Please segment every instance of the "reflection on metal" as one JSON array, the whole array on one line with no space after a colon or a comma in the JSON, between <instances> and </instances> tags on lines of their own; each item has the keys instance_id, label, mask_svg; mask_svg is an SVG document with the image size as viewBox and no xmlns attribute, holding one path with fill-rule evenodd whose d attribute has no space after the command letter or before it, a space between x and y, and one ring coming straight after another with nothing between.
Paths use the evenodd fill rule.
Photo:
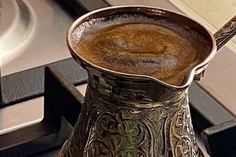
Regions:
<instances>
[{"instance_id":1,"label":"reflection on metal","mask_svg":"<svg viewBox=\"0 0 236 157\"><path fill-rule=\"evenodd\" d=\"M60 157L91 157L100 156L113 157L117 156L124 157L128 156L137 157L186 157L199 157L203 156L197 145L192 126L188 103L188 89L172 91L161 85L157 85L154 83L147 83L133 82L130 80L121 80L105 78L99 78L91 73L89 78L85 101L77 124L74 129L73 133L62 149Z\"/></svg>"},{"instance_id":2,"label":"reflection on metal","mask_svg":"<svg viewBox=\"0 0 236 157\"><path fill-rule=\"evenodd\" d=\"M0 26L1 24L2 29L5 29L1 35L0 38L0 52L1 50L0 58L3 59L3 64L8 61L15 57L21 52L22 52L25 46L27 41L31 38L32 38L34 27L33 29L33 24L35 20L36 19L32 18L34 14L33 10L23 1L25 0L3 0L1 6L1 21ZM10 18L8 22L2 21L8 18Z\"/></svg>"},{"instance_id":3,"label":"reflection on metal","mask_svg":"<svg viewBox=\"0 0 236 157\"><path fill-rule=\"evenodd\" d=\"M98 157L102 156L111 157L202 157L204 156L198 146L193 130L189 108L188 95L188 87L192 82L195 74L202 72L216 52L216 46L212 35L195 22L185 17L166 10L161 10L157 8L150 8L143 6L124 6L122 7L114 7L106 8L94 11L87 14L78 19L71 27L68 32L67 41L73 57L83 66L88 70L88 85L83 106L76 125L70 137L61 150L59 157ZM75 48L77 44L78 35L82 32L76 32L78 25L92 18L106 17L112 14L123 14L121 13L136 12L150 15L151 14L179 20L189 26L191 26L210 36L209 40L212 40L212 51L207 55L205 60L194 68L191 72L191 76L180 86L174 86L148 76L131 74L126 74L102 68L94 64L87 61L78 54Z\"/></svg>"}]
</instances>

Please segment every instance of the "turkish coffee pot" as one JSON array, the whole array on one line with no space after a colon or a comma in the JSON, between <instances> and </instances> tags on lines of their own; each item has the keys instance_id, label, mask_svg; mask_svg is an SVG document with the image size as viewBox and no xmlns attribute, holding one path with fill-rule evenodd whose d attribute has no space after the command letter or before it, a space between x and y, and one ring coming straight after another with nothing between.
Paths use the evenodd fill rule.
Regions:
<instances>
[{"instance_id":1,"label":"turkish coffee pot","mask_svg":"<svg viewBox=\"0 0 236 157\"><path fill-rule=\"evenodd\" d=\"M68 32L67 37L67 43L70 51L75 60L85 68L88 72L88 85L80 115L71 135L64 145L58 157L202 157L204 156L198 146L193 129L189 107L188 92L188 88L194 80L200 80L207 65L221 47L236 34L236 16L213 35L205 28L195 21L185 16L170 11L152 7L138 6L114 6L96 10L88 13L82 16L73 23ZM121 73L106 69L87 61L77 53L75 48L79 41L78 37L82 33L75 29L83 23L92 19L105 17L117 14L126 14L129 13L140 13L160 17L166 17L174 20L196 30L202 34L209 40L211 51L205 55L205 59L191 70L185 83L179 86L169 84L155 78L149 76Z\"/></svg>"}]
</instances>

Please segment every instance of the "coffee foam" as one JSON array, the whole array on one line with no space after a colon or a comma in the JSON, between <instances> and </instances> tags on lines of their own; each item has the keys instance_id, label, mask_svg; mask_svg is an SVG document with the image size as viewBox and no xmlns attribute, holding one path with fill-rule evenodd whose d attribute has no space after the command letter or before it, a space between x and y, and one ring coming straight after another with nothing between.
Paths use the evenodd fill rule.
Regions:
<instances>
[{"instance_id":1,"label":"coffee foam","mask_svg":"<svg viewBox=\"0 0 236 157\"><path fill-rule=\"evenodd\" d=\"M72 34L72 37L73 41L77 43L80 39L80 38L84 37L87 33L91 33L96 31L99 29L105 28L110 26L128 23L135 23L139 22L144 23L165 23L166 21L165 19L156 17L152 17L147 15L134 13L129 13L131 14L121 14L113 15L106 17L97 18L91 19L88 21L86 21L81 24L76 28ZM173 24L171 23L167 23L171 25Z\"/></svg>"},{"instance_id":2,"label":"coffee foam","mask_svg":"<svg viewBox=\"0 0 236 157\"><path fill-rule=\"evenodd\" d=\"M104 68L120 72L153 76L168 83L178 85L182 83L192 68L202 60L204 52L209 51L209 49L205 50L201 47L206 47L208 43L204 39L199 33L184 25L179 24L170 19L162 17L157 17L141 14L122 14L118 15L114 15L107 17L92 19L81 24L75 30L72 35L75 48L80 55L87 60L95 64ZM136 34L131 32L136 32L137 37L131 38L131 36ZM145 30L150 33L143 34L141 33ZM111 28L115 26L119 26L116 30ZM151 54L152 49L155 53ZM139 39L143 37L146 40ZM162 47L168 47L164 50ZM197 53L198 49L201 53ZM123 30L128 32L122 32Z\"/></svg>"}]
</instances>

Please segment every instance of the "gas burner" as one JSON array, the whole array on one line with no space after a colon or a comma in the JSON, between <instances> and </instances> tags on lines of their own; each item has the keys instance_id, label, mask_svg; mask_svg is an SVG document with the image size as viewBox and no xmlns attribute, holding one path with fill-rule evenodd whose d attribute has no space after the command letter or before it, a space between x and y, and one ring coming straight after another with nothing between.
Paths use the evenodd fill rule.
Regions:
<instances>
[{"instance_id":1,"label":"gas burner","mask_svg":"<svg viewBox=\"0 0 236 157\"><path fill-rule=\"evenodd\" d=\"M7 62L14 59L15 58L23 52L24 48L28 43L31 39L34 31L33 23L35 23L34 15L34 13L31 7L26 3L22 0L2 0L1 3L1 13L0 34L0 47L1 55L0 57L3 58L3 62Z\"/></svg>"}]
</instances>

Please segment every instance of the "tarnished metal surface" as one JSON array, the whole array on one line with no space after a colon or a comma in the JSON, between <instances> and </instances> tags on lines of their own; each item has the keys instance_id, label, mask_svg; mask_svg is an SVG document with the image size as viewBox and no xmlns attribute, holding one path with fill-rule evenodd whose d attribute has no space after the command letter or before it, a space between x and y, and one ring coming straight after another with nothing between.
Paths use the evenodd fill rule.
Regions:
<instances>
[{"instance_id":1,"label":"tarnished metal surface","mask_svg":"<svg viewBox=\"0 0 236 157\"><path fill-rule=\"evenodd\" d=\"M228 41L229 40L235 36L236 32L236 15L227 23L218 31L214 34L215 39L217 44L217 49L219 49L227 43Z\"/></svg>"},{"instance_id":2,"label":"tarnished metal surface","mask_svg":"<svg viewBox=\"0 0 236 157\"><path fill-rule=\"evenodd\" d=\"M126 74L117 72L110 70L101 68L87 61L78 55L74 47L77 38L74 32L78 25L86 20L117 13L126 13L127 11L152 12L159 16L166 16L181 19L187 23L188 25L194 23L193 26L202 32L207 33L200 25L196 26L197 24L183 16L155 8L149 8L137 6L131 7L112 7L108 9L102 9L98 11L92 12L78 19L71 27L68 33L68 44L72 54L76 60L80 63L87 69L89 74L88 85L84 103L77 123L71 136L61 150L60 157L87 157L102 156L113 157L117 156L121 157L125 156L140 157L200 157L204 156L198 146L193 130L189 108L188 95L188 88L193 80L194 75L201 72L200 68L203 70L210 60L206 59L196 67L192 77L189 77L185 84L181 86L176 86L170 85L153 78L147 76ZM208 54L212 58L216 51L216 47L213 35L209 33L209 41L212 40L212 53Z\"/></svg>"},{"instance_id":3,"label":"tarnished metal surface","mask_svg":"<svg viewBox=\"0 0 236 157\"><path fill-rule=\"evenodd\" d=\"M92 74L89 78L87 93L80 117L72 135L63 148L60 157L91 157L100 156L113 157L118 156L123 157L127 156L138 157L186 157L198 157L202 155L197 145L192 126L188 103L187 89L180 91L163 91L163 86L159 86L152 83L133 83L129 80L124 81L112 80L105 78L98 78ZM171 99L166 99L166 97L169 92L174 95ZM155 97L160 90L159 97Z\"/></svg>"}]
</instances>

